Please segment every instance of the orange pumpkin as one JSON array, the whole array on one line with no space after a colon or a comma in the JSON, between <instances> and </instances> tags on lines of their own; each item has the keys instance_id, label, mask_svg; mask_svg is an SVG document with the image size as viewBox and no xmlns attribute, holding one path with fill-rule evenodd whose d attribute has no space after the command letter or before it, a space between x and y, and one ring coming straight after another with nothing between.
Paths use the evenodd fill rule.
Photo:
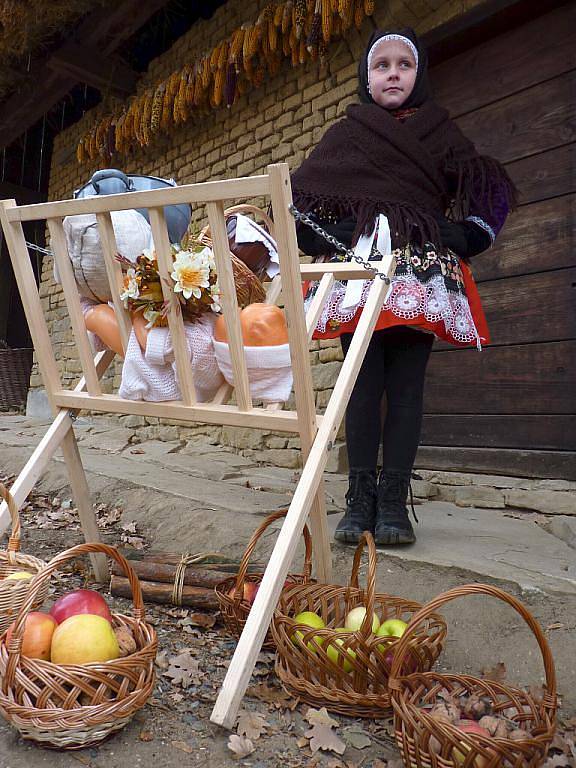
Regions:
<instances>
[{"instance_id":1,"label":"orange pumpkin","mask_svg":"<svg viewBox=\"0 0 576 768\"><path fill-rule=\"evenodd\" d=\"M240 321L244 345L250 347L282 345L288 343L288 336L286 320L283 310L276 306L262 303L252 303L240 311ZM227 343L228 337L224 317L220 316L215 324L214 335L215 340Z\"/></svg>"}]
</instances>

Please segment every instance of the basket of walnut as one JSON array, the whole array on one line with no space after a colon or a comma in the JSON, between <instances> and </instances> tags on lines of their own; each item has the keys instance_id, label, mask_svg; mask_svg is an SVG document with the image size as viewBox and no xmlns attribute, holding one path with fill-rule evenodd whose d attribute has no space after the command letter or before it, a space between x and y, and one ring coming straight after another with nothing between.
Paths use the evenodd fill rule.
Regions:
<instances>
[{"instance_id":1,"label":"basket of walnut","mask_svg":"<svg viewBox=\"0 0 576 768\"><path fill-rule=\"evenodd\" d=\"M143 600L138 580L128 562L112 547L96 542L73 547L56 556L29 583L29 591L13 625L0 639L0 712L19 732L22 737L44 746L62 749L76 749L95 744L126 725L151 696L155 682L154 662L158 648L155 629L145 621ZM77 613L67 617L31 612L39 594L56 570L77 556L99 551L119 563L130 583L133 597L132 616L115 613ZM34 627L37 616L49 626L34 635L28 633L29 627Z\"/></svg>"},{"instance_id":2,"label":"basket of walnut","mask_svg":"<svg viewBox=\"0 0 576 768\"><path fill-rule=\"evenodd\" d=\"M557 703L555 670L550 648L539 624L528 610L516 599L502 590L490 585L472 584L446 591L424 606L413 618L397 646L390 675L389 686L394 716L395 737L405 765L411 768L536 768L544 762L555 732ZM470 595L486 595L500 599L514 608L529 626L535 636L543 657L545 676L543 695L539 696L503 681L435 671L419 671L401 675L403 661L415 632L429 616L451 600Z\"/></svg>"}]
</instances>

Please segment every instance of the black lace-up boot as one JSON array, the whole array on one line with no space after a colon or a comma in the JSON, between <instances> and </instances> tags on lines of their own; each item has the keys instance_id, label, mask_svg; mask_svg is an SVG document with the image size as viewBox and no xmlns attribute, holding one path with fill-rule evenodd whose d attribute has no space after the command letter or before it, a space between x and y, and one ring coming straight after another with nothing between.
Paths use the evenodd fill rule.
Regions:
<instances>
[{"instance_id":1,"label":"black lace-up boot","mask_svg":"<svg viewBox=\"0 0 576 768\"><path fill-rule=\"evenodd\" d=\"M377 496L376 473L368 470L363 470L355 472L350 472L349 487L346 497L346 513L338 524L335 533L335 540L347 543L358 543L361 535L365 530L373 532L376 512L376 500Z\"/></svg>"},{"instance_id":2,"label":"black lace-up boot","mask_svg":"<svg viewBox=\"0 0 576 768\"><path fill-rule=\"evenodd\" d=\"M406 504L409 490L410 490L412 512L417 522L412 501L412 497L410 485L410 473L405 473L382 470L379 477L377 493L377 505L375 529L375 542L379 545L400 545L414 543L416 539Z\"/></svg>"}]
</instances>

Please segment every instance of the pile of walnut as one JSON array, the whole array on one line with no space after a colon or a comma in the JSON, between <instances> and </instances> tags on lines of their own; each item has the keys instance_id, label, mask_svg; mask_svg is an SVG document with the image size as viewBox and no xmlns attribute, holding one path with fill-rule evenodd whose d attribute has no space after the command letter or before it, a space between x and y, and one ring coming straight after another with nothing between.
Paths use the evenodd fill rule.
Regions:
<instances>
[{"instance_id":1,"label":"pile of walnut","mask_svg":"<svg viewBox=\"0 0 576 768\"><path fill-rule=\"evenodd\" d=\"M468 734L518 741L532 738L532 734L527 730L519 727L515 721L508 718L502 713L495 712L492 700L486 696L478 696L477 694L456 696L444 689L438 693L436 702L429 710L426 706L427 713L436 720L448 723ZM437 754L441 751L440 742L432 735L429 744L429 750ZM516 709L509 713L514 714Z\"/></svg>"}]
</instances>

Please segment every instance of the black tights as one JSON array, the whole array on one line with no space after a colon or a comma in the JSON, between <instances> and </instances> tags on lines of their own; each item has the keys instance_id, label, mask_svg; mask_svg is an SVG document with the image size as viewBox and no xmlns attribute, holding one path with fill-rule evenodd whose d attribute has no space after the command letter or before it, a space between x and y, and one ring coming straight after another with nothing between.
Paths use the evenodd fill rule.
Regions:
<instances>
[{"instance_id":1,"label":"black tights","mask_svg":"<svg viewBox=\"0 0 576 768\"><path fill-rule=\"evenodd\" d=\"M347 448L350 470L376 470L379 446L382 439L384 469L400 472L412 472L420 437L423 405L423 391L426 368L434 340L433 335L402 326L392 328L374 332L369 345L346 411L346 428ZM352 340L352 334L342 334L341 339L342 348L345 356ZM381 407L384 392L387 398L386 416L382 427Z\"/></svg>"}]
</instances>

